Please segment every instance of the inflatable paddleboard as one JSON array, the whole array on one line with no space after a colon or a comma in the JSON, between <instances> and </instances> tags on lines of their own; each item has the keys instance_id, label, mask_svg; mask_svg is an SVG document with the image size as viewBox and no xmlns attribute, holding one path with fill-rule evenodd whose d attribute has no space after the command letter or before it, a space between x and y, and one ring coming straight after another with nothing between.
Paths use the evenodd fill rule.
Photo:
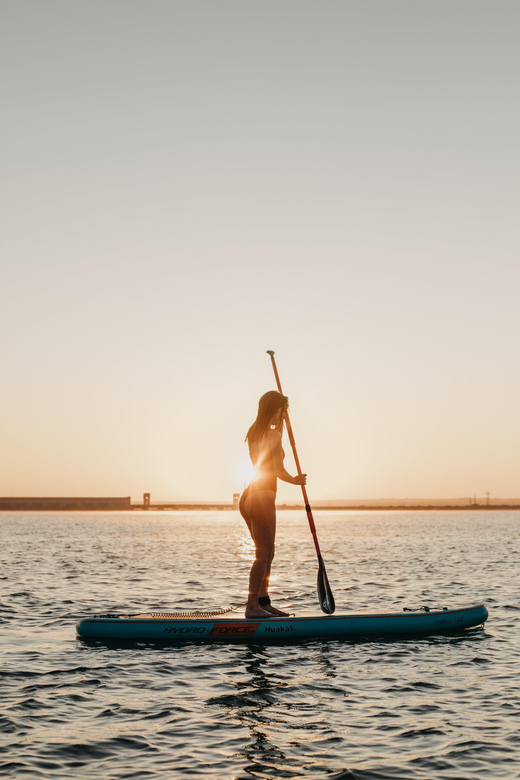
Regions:
<instances>
[{"instance_id":1,"label":"inflatable paddleboard","mask_svg":"<svg viewBox=\"0 0 520 780\"><path fill-rule=\"evenodd\" d=\"M129 641L148 640L166 642L193 641L234 641L251 642L287 639L344 638L371 636L444 633L479 626L488 619L488 611L483 604L454 609L442 608L436 609L424 607L420 609L386 613L369 613L291 617L274 617L270 619L249 619L234 617L180 616L176 613L153 613L130 616L100 615L80 619L77 624L77 632L80 637Z\"/></svg>"}]
</instances>

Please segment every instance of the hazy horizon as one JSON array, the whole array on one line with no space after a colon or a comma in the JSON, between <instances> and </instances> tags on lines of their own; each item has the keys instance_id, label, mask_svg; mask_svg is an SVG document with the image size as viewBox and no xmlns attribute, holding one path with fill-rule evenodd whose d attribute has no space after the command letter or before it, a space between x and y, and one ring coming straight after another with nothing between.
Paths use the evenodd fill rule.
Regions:
<instances>
[{"instance_id":1,"label":"hazy horizon","mask_svg":"<svg viewBox=\"0 0 520 780\"><path fill-rule=\"evenodd\" d=\"M475 495L471 496L446 496L433 498L428 496L397 496L364 497L324 499L314 495L311 503L314 508L318 507L325 508L324 505L333 505L342 506L372 504L378 505L399 503L403 505L414 502L422 503L429 502L436 505L440 503L458 505L499 505L503 503L520 502L520 497L512 496ZM140 506L143 502L143 496L134 496L127 494L120 496L97 496L87 493L80 495L33 495L1 496L0 500L6 500L41 499L45 500L58 499L74 500L83 499L93 499L130 498L132 506ZM151 505L186 504L186 505L221 504L232 504L233 496L223 499L199 499L192 497L181 499L170 499L151 495ZM301 495L287 499L277 499L277 504L303 506L303 499ZM0 511L9 511L3 509L0 505Z\"/></svg>"},{"instance_id":2,"label":"hazy horizon","mask_svg":"<svg viewBox=\"0 0 520 780\"><path fill-rule=\"evenodd\" d=\"M2 256L3 403L0 495L168 495L174 500L228 500L249 478L244 436L255 416L259 396L275 386L266 349L275 350L311 501L348 496L506 496L520 493L518 332L520 327L519 290L518 91L520 6L509 2L380 0L241 3L237 0L118 0L83 3L25 0L0 8L4 165L0 195L3 207ZM300 489L281 484L279 501L298 501ZM287 440L287 469L295 473Z\"/></svg>"}]
</instances>

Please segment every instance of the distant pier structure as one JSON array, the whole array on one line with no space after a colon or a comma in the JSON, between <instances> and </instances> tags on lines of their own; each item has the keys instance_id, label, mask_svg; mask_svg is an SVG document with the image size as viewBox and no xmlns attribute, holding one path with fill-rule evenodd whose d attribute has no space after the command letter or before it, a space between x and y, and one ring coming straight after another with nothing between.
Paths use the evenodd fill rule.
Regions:
<instances>
[{"instance_id":1,"label":"distant pier structure","mask_svg":"<svg viewBox=\"0 0 520 780\"><path fill-rule=\"evenodd\" d=\"M123 511L132 509L131 496L126 497L0 497L0 511Z\"/></svg>"},{"instance_id":2,"label":"distant pier structure","mask_svg":"<svg viewBox=\"0 0 520 780\"><path fill-rule=\"evenodd\" d=\"M239 509L240 493L232 493L232 503L217 501L196 502L192 501L172 502L151 502L151 493L143 493L143 502L131 503L131 496L123 497L0 497L0 512L97 512L118 511L122 512L147 510L156 511L230 511ZM501 498L494 498L491 504L490 491L486 491L486 497L478 504L476 493L473 497L442 499L392 499L355 501L325 500L313 502L314 510L339 510L343 511L354 510L418 510L466 509L483 510L489 509L512 510L520 510L520 498L505 499ZM298 502L278 504L278 509L304 511L304 505Z\"/></svg>"}]
</instances>

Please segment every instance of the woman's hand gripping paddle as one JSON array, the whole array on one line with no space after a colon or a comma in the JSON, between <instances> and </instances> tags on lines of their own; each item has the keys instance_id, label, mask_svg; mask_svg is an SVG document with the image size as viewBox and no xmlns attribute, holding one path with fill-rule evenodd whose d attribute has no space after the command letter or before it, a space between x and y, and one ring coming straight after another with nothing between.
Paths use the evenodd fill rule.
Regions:
<instances>
[{"instance_id":1,"label":"woman's hand gripping paddle","mask_svg":"<svg viewBox=\"0 0 520 780\"><path fill-rule=\"evenodd\" d=\"M328 614L333 614L335 610L335 604L333 595L328 580L323 560L321 554L311 508L309 502L305 485L301 485L308 521L314 542L318 559L319 567L317 582L317 588L321 610ZM298 475L302 474L289 416L285 417L286 427L293 453ZM274 356L274 351L268 350L267 352L270 356L278 390L282 394L283 394Z\"/></svg>"}]
</instances>

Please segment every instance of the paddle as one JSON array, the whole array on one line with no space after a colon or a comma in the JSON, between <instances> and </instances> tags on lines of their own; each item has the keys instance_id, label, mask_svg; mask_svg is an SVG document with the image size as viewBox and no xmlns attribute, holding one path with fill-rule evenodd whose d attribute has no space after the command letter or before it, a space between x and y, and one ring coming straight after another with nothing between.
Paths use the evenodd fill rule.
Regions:
<instances>
[{"instance_id":1,"label":"paddle","mask_svg":"<svg viewBox=\"0 0 520 780\"><path fill-rule=\"evenodd\" d=\"M333 614L335 610L335 604L333 595L328 580L323 560L321 554L311 508L309 502L305 485L301 485L308 520L315 546L318 559L319 567L317 582L317 587L320 605L322 611L328 614ZM286 414L285 422L289 439L293 452L298 475L302 474L289 416ZM283 393L274 356L274 351L268 350L267 352L270 356L278 390L282 395Z\"/></svg>"}]
</instances>

